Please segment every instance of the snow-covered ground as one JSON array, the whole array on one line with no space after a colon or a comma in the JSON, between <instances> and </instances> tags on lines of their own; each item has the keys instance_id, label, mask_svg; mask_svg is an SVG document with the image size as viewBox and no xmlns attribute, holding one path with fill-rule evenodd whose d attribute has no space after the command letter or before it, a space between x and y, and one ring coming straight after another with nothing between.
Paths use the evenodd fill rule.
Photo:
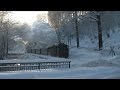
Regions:
<instances>
[{"instance_id":1,"label":"snow-covered ground","mask_svg":"<svg viewBox=\"0 0 120 90\"><path fill-rule=\"evenodd\" d=\"M69 59L66 59L65 60L69 60L71 61L71 68L61 69L52 69L44 70L36 71L38 70L30 71L22 71L4 72L0 72L0 79L105 79L109 78L116 79L120 78L120 60L120 56L116 56L112 57L111 55L107 56L103 56L101 53L102 51L99 52L99 51L92 49L82 48L76 49L78 48L72 48L70 51L70 55ZM48 56L32 54L27 53L21 58L24 60L34 60L38 59L42 61L45 60L64 60L63 58L52 57ZM36 59L32 59L35 57L36 57Z\"/></svg>"},{"instance_id":2,"label":"snow-covered ground","mask_svg":"<svg viewBox=\"0 0 120 90\"><path fill-rule=\"evenodd\" d=\"M88 38L87 37L80 42L80 48L76 48L75 41L72 42L73 45L71 45L70 50L70 57L67 59L54 57L41 55L26 53L22 56L19 58L23 60L34 60L38 59L42 61L45 60L52 60L50 61L59 60L67 60L71 61L71 68L61 69L52 69L44 70L36 71L38 70L30 71L23 71L5 72L0 72L0 79L120 79L120 56L119 43L120 39L119 37L120 33L115 33L110 36L112 37L105 39L104 37L104 42L107 42L105 43L104 44L104 49L100 51L98 51L96 47L97 47L97 41L96 39L95 43L90 42L90 39ZM113 56L110 52L110 46L114 46L115 47L114 50L116 52L116 56Z\"/></svg>"},{"instance_id":3,"label":"snow-covered ground","mask_svg":"<svg viewBox=\"0 0 120 90\"><path fill-rule=\"evenodd\" d=\"M6 72L0 73L0 78L3 79L104 79L111 78L115 79L116 78L120 78L120 72L119 68L113 67L91 67L93 68L87 67L81 67L73 69L71 67L71 69L55 70L50 70L46 71L48 70L43 71L45 70L39 71L24 71L16 72L18 71L14 72Z\"/></svg>"}]
</instances>

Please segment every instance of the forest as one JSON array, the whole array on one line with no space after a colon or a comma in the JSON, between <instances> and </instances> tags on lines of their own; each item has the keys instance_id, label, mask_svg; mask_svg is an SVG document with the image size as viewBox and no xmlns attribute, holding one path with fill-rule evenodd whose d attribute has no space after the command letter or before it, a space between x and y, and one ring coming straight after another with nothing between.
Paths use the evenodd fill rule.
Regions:
<instances>
[{"instance_id":1,"label":"forest","mask_svg":"<svg viewBox=\"0 0 120 90\"><path fill-rule=\"evenodd\" d=\"M47 20L45 20L45 17L40 14L36 15L36 20L31 24L24 22L16 21L10 18L11 11L0 11L0 72L0 78L35 78L39 79L48 78L70 78L68 79L74 78L81 79L79 78L102 79L116 79L120 78L120 22L120 11L47 11ZM14 76L12 73L8 70L13 70L14 72ZM1 72L6 70L9 72ZM19 70L23 70L23 72L19 72ZM32 69L31 70L27 72L28 69ZM31 21L33 18L31 15Z\"/></svg>"},{"instance_id":2,"label":"forest","mask_svg":"<svg viewBox=\"0 0 120 90\"><path fill-rule=\"evenodd\" d=\"M55 44L62 43L64 43L68 45L70 47L73 40L74 39L76 39L76 46L77 48L81 47L80 44L82 39L86 37L86 36L90 38L91 42L93 42L98 48L98 50L100 50L104 49L105 45L105 38L109 38L111 36L111 32L115 32L115 28L119 28L120 22L120 12L118 11L48 11L48 23L45 22L44 19L38 16L36 21L31 26L26 23L22 23L14 21L8 18L6 20L7 15L9 15L10 11L1 11L0 14L0 31L1 33L0 38L1 39L0 46L0 55L1 59L7 56L9 50L10 50L15 47L18 42L20 43L18 44L24 43L25 47L25 48L32 47L40 48L44 48L49 47ZM111 50L113 47L115 46L111 46Z\"/></svg>"}]
</instances>

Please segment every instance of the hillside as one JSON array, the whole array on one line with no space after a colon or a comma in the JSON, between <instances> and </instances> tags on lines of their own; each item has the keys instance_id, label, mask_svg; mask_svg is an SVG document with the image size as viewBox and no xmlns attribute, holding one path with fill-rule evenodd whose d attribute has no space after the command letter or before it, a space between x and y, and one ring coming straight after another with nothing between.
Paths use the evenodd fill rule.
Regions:
<instances>
[{"instance_id":1,"label":"hillside","mask_svg":"<svg viewBox=\"0 0 120 90\"><path fill-rule=\"evenodd\" d=\"M19 71L13 72L8 72L0 73L0 78L14 79L18 78L27 79L51 79L49 78L60 79L64 78L67 79L88 79L86 78L95 79L106 79L111 78L116 79L120 78L120 62L119 45L120 37L119 39L120 33L119 31L114 32L116 33L111 34L110 38L105 38L104 36L104 49L100 51L98 51L97 44L97 39L93 41L95 42L93 44L91 40L91 39L87 37L87 36L80 41L80 48L76 48L76 44L74 39L72 42L72 45L68 48L70 48L70 57L67 59L71 61L71 68L69 69L53 69L37 71L23 71L17 72ZM28 53L26 53L21 57L19 58L24 60L29 59L33 60L35 59L44 60L42 59L51 60L65 60L64 58L60 58L48 56L32 54ZM114 57L112 54L111 52L110 54L110 46L114 47L114 50L116 54Z\"/></svg>"}]
</instances>

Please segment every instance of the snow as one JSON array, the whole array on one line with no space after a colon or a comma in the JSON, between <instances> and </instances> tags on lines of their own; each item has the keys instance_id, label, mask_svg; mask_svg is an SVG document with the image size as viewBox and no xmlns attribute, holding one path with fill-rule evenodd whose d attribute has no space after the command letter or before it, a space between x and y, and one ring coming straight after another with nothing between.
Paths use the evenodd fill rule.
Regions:
<instances>
[{"instance_id":1,"label":"snow","mask_svg":"<svg viewBox=\"0 0 120 90\"><path fill-rule=\"evenodd\" d=\"M10 53L15 53L24 54L25 52L25 46L22 42L22 44L18 44L13 48L9 51L7 52Z\"/></svg>"},{"instance_id":2,"label":"snow","mask_svg":"<svg viewBox=\"0 0 120 90\"><path fill-rule=\"evenodd\" d=\"M120 72L119 68L111 67L96 67L98 68L94 67L93 68L85 67L79 67L81 68L71 69L55 70L50 70L46 71L48 70L43 71L45 70L37 71L21 71L17 72L19 71L13 72L6 72L0 73L0 78L3 79L89 79L87 78L91 79L95 79L100 78L98 79L103 79L112 78L110 77L114 78L115 75L115 78L120 76Z\"/></svg>"},{"instance_id":3,"label":"snow","mask_svg":"<svg viewBox=\"0 0 120 90\"><path fill-rule=\"evenodd\" d=\"M61 59L51 59L53 60L49 59L30 59L32 60L27 59L23 60L25 59L14 59L12 60L0 60L0 63L22 63L26 62L24 63L35 62L58 62L69 61L64 59L63 60Z\"/></svg>"},{"instance_id":4,"label":"snow","mask_svg":"<svg viewBox=\"0 0 120 90\"><path fill-rule=\"evenodd\" d=\"M110 38L104 38L104 49L100 51L98 51L97 40L94 40L94 44L89 37L84 37L86 38L81 39L80 44L80 48L76 48L76 44L75 40L72 41L72 45L68 48L70 48L70 55L68 59L63 58L53 57L49 56L26 53L19 58L21 60L10 60L9 61L13 62L15 61L20 62L28 62L32 61L36 62L41 61L63 61L68 60L66 61L71 61L71 68L57 69L40 70L26 71L18 71L4 72L0 72L0 79L120 79L120 49L119 51L120 42L119 44L120 39L119 37L120 33L115 32L115 33L112 34ZM110 53L110 46L113 46L116 53L116 56L112 56ZM5 60L1 62L8 62L8 61L8 60Z\"/></svg>"},{"instance_id":5,"label":"snow","mask_svg":"<svg viewBox=\"0 0 120 90\"><path fill-rule=\"evenodd\" d=\"M20 71L2 72L0 74L0 79L110 79L108 78L116 79L120 78L120 68L118 62L120 63L119 58L120 60L120 56L114 56L116 57L109 56L107 57L102 55L101 53L102 51L99 52L99 51L92 49L82 48L76 49L78 48L72 48L70 51L70 55L69 59L60 58L48 56L32 54L28 53L27 53L23 56L27 56L29 55L28 59L21 59L21 61L40 61L45 61L50 60L48 61L61 60L67 60L71 61L71 68L57 69L40 70L26 71ZM37 58L40 58L38 59L31 59L29 58L33 56L32 55Z\"/></svg>"}]
</instances>

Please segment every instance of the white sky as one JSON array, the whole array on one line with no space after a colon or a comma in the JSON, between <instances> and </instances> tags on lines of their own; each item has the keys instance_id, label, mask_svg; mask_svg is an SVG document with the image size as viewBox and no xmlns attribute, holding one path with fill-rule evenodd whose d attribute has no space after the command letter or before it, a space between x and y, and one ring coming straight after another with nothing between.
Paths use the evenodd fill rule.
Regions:
<instances>
[{"instance_id":1,"label":"white sky","mask_svg":"<svg viewBox=\"0 0 120 90\"><path fill-rule=\"evenodd\" d=\"M24 23L25 22L31 25L35 20L36 22L37 16L37 14L41 14L42 17L42 15L46 16L46 23L47 21L47 13L49 12L45 11L11 11L11 15L10 13L12 19L17 21L21 21L19 22Z\"/></svg>"}]
</instances>

